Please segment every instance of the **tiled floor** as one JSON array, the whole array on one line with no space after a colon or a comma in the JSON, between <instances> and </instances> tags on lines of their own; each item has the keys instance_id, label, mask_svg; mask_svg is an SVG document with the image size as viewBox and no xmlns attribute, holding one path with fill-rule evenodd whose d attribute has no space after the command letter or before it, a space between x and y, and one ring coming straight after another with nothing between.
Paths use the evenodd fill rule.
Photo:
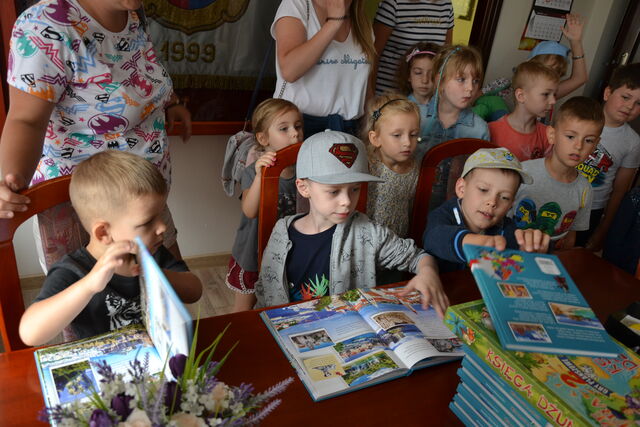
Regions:
<instances>
[{"instance_id":1,"label":"tiled floor","mask_svg":"<svg viewBox=\"0 0 640 427\"><path fill-rule=\"evenodd\" d=\"M187 307L195 320L199 310L201 319L231 312L233 305L233 292L227 288L224 282L227 269L226 265L224 266L203 266L199 265L195 267L191 267L191 271L201 279L203 286L203 295L199 302L194 304L188 304ZM23 293L24 301L28 306L39 292L40 288L23 289ZM54 344L62 341L62 336L60 335L47 344ZM0 341L0 353L4 350Z\"/></svg>"}]
</instances>

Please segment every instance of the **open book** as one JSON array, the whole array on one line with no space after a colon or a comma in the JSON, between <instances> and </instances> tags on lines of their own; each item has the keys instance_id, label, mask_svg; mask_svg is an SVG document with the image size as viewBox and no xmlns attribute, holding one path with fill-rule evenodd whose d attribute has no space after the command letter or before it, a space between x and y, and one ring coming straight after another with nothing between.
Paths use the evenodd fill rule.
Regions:
<instances>
[{"instance_id":1,"label":"open book","mask_svg":"<svg viewBox=\"0 0 640 427\"><path fill-rule=\"evenodd\" d=\"M619 351L557 257L553 255L530 253L514 250L497 251L493 248L470 245L464 245L463 249L503 347L510 350L526 351L598 357L616 357Z\"/></svg>"},{"instance_id":2,"label":"open book","mask_svg":"<svg viewBox=\"0 0 640 427\"><path fill-rule=\"evenodd\" d=\"M261 316L270 330L314 400L321 400L410 374L412 370L458 359L463 355L460 341L443 324L433 308L423 310L420 303L420 294L415 292L403 297L398 296L399 288L391 289L357 289L341 294L264 311Z\"/></svg>"},{"instance_id":3,"label":"open book","mask_svg":"<svg viewBox=\"0 0 640 427\"><path fill-rule=\"evenodd\" d=\"M88 398L94 390L99 392L101 385L96 363L106 361L116 373L128 374L130 363L137 358L142 362L148 357L149 373L161 372L167 359L177 353L188 354L192 338L192 320L190 315L150 253L141 241L137 238L138 252L138 261L141 267L141 304L145 326L136 323L98 336L35 350L34 354L46 407L52 407L58 404L67 404L78 399Z\"/></svg>"}]
</instances>

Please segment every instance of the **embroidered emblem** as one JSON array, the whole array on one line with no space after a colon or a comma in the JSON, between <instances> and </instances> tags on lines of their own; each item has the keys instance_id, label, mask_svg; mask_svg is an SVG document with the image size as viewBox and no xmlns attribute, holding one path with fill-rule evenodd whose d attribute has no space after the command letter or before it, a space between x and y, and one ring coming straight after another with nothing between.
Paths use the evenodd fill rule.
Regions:
<instances>
[{"instance_id":1,"label":"embroidered emblem","mask_svg":"<svg viewBox=\"0 0 640 427\"><path fill-rule=\"evenodd\" d=\"M329 150L330 153L332 154L342 163L348 168L351 168L357 158L358 154L358 149L355 144L351 143L342 143L340 144L333 144Z\"/></svg>"}]
</instances>

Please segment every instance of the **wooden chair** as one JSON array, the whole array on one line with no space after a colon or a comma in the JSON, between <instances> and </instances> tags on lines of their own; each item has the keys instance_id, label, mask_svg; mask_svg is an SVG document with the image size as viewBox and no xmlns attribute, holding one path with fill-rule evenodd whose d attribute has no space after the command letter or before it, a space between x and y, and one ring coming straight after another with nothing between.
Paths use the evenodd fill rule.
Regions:
<instances>
[{"instance_id":1,"label":"wooden chair","mask_svg":"<svg viewBox=\"0 0 640 427\"><path fill-rule=\"evenodd\" d=\"M297 143L278 151L275 164L272 166L264 169L262 176L261 187L261 194L259 207L258 244L258 265L261 266L262 254L267 244L274 226L277 221L277 217L279 182L279 178L282 171L287 167L296 163L298 152L302 143ZM367 196L367 186L365 182L361 189L360 197L357 204L356 209L361 212L366 212Z\"/></svg>"},{"instance_id":2,"label":"wooden chair","mask_svg":"<svg viewBox=\"0 0 640 427\"><path fill-rule=\"evenodd\" d=\"M422 246L422 238L427 222L427 217L429 210L429 204L432 193L432 187L434 183L437 167L440 162L446 159L461 155L471 154L481 148L496 148L495 144L485 140L470 138L461 138L445 142L431 149L424 157L421 165L410 224L409 237L413 239L418 246Z\"/></svg>"},{"instance_id":3,"label":"wooden chair","mask_svg":"<svg viewBox=\"0 0 640 427\"><path fill-rule=\"evenodd\" d=\"M30 198L31 202L28 206L28 210L24 212L16 212L12 219L0 219L0 264L2 268L2 273L0 277L0 332L4 345L5 351L9 352L28 347L20 339L18 331L20 319L25 310L24 300L23 300L13 244L13 239L16 229L30 217L69 200L69 186L71 175L49 180L21 192Z\"/></svg>"}]
</instances>

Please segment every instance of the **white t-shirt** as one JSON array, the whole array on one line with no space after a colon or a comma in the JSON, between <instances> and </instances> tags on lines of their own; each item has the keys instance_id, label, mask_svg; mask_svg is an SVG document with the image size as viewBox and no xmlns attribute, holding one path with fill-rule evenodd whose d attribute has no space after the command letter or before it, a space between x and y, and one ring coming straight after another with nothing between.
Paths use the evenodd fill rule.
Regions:
<instances>
[{"instance_id":1,"label":"white t-shirt","mask_svg":"<svg viewBox=\"0 0 640 427\"><path fill-rule=\"evenodd\" d=\"M604 208L609 200L616 174L619 168L638 168L640 164L640 136L626 123L618 127L604 127L601 136L601 140L596 149L584 163L578 166L578 170L589 180L593 189L593 199L592 210Z\"/></svg>"},{"instance_id":2,"label":"white t-shirt","mask_svg":"<svg viewBox=\"0 0 640 427\"><path fill-rule=\"evenodd\" d=\"M376 93L381 93L388 90L398 90L396 82L396 72L400 62L405 60L403 56L409 48L419 42L431 42L441 45L445 44L447 31L454 26L453 8L451 1L429 1L423 0L419 1L403 0L382 0L374 20L393 29L380 56L376 85Z\"/></svg>"},{"instance_id":3,"label":"white t-shirt","mask_svg":"<svg viewBox=\"0 0 640 427\"><path fill-rule=\"evenodd\" d=\"M278 60L276 55L276 65L277 81L274 97L286 99L292 102L305 114L322 117L337 113L346 120L350 120L360 117L364 111L364 104L367 81L370 69L370 63L367 59L364 52L356 42L351 31L344 42L331 41L317 63L301 77L294 82L286 82L284 91L281 96L281 91L285 81L281 74ZM276 13L271 29L271 34L275 39L275 24L281 17L293 17L301 21L307 32L307 38L311 39L321 28L311 0L283 0Z\"/></svg>"}]
</instances>

